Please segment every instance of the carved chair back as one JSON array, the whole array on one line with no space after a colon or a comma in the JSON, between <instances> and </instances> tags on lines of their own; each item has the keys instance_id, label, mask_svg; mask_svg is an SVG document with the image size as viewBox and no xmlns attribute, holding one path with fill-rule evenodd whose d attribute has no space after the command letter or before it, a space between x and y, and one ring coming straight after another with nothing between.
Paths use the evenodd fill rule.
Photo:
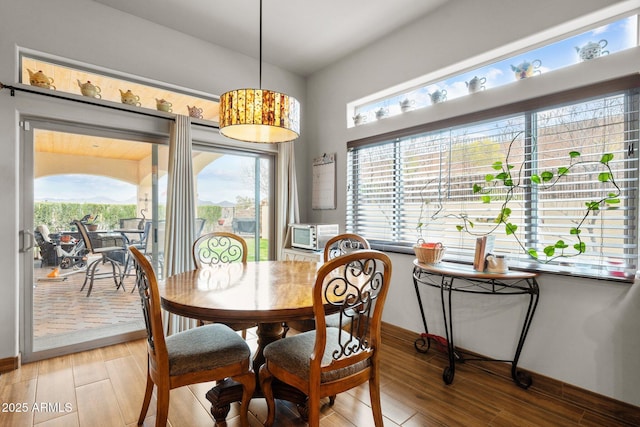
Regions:
<instances>
[{"instance_id":1,"label":"carved chair back","mask_svg":"<svg viewBox=\"0 0 640 427\"><path fill-rule=\"evenodd\" d=\"M335 236L330 239L325 246L324 253L324 261L327 261L336 257L361 249L370 249L369 242L363 237L357 234L349 233L344 233Z\"/></svg>"},{"instance_id":2,"label":"carved chair back","mask_svg":"<svg viewBox=\"0 0 640 427\"><path fill-rule=\"evenodd\" d=\"M248 250L246 242L243 238L235 234L226 232L213 232L201 236L195 241L192 247L192 254L194 262L197 268L207 265L227 264L233 262L239 262L246 263Z\"/></svg>"}]
</instances>

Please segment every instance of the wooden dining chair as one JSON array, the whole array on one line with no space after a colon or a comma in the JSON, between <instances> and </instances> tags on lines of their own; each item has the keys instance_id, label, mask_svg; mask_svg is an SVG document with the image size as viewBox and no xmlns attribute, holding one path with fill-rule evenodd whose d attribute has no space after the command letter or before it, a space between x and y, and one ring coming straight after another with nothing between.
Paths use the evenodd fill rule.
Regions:
<instances>
[{"instance_id":1,"label":"wooden dining chair","mask_svg":"<svg viewBox=\"0 0 640 427\"><path fill-rule=\"evenodd\" d=\"M356 250L365 249L370 249L370 245L367 239L357 234L351 233L344 233L335 236L328 240L324 249L324 260L325 262L339 256Z\"/></svg>"},{"instance_id":2,"label":"wooden dining chair","mask_svg":"<svg viewBox=\"0 0 640 427\"><path fill-rule=\"evenodd\" d=\"M192 248L192 256L196 268L200 268L204 266L210 266L235 262L247 263L248 248L245 240L237 234L225 232L211 232L201 236L194 241Z\"/></svg>"},{"instance_id":3,"label":"wooden dining chair","mask_svg":"<svg viewBox=\"0 0 640 427\"><path fill-rule=\"evenodd\" d=\"M248 248L245 240L237 234L225 232L212 232L203 235L196 239L192 246L192 255L194 263L197 269L207 266L212 266L237 262L241 262L246 265L247 260ZM241 323L225 323L231 328L242 333L242 337L246 339L246 335L247 329L256 326L256 323L243 322ZM207 322L199 320L197 324L202 325Z\"/></svg>"},{"instance_id":4,"label":"wooden dining chair","mask_svg":"<svg viewBox=\"0 0 640 427\"><path fill-rule=\"evenodd\" d=\"M320 399L340 393L364 383L368 382L373 419L376 426L383 426L380 398L379 356L382 314L390 283L392 267L389 257L382 252L371 250L361 250L329 260L319 269L313 290L313 306L316 329L272 342L264 348L265 362L259 370L260 386L267 402L268 412L265 426L272 426L275 420L275 406L272 385L274 379L299 389L308 396L308 422L311 427L319 427ZM327 327L324 314L335 309L338 313L343 327Z\"/></svg>"},{"instance_id":5,"label":"wooden dining chair","mask_svg":"<svg viewBox=\"0 0 640 427\"><path fill-rule=\"evenodd\" d=\"M94 280L113 278L117 291L121 286L124 291L123 277L120 263L110 256L118 251L124 260L127 249L123 246L95 247L83 222L79 220L74 220L73 223L76 227L84 243L88 255L99 255L99 258L92 261L87 261L88 263L85 273L85 279L80 291L83 291L87 284L89 285L86 297L89 297L93 288ZM100 271L100 265L108 264L110 268L106 271Z\"/></svg>"},{"instance_id":6,"label":"wooden dining chair","mask_svg":"<svg viewBox=\"0 0 640 427\"><path fill-rule=\"evenodd\" d=\"M240 412L241 426L248 426L248 406L256 385L255 375L251 368L251 351L245 341L235 332L224 324L213 324L182 331L165 338L163 330L159 293L156 275L147 257L134 246L129 246L135 268L137 286L140 296L147 333L148 369L145 394L137 425L142 425L149 407L153 391L154 384L157 388L156 427L166 427L169 408L170 390L187 385L213 381L219 381L229 377L242 384L243 390Z\"/></svg>"},{"instance_id":7,"label":"wooden dining chair","mask_svg":"<svg viewBox=\"0 0 640 427\"><path fill-rule=\"evenodd\" d=\"M357 234L349 233L344 233L335 236L328 240L323 251L325 262L334 258L357 250L366 249L370 249L370 245L367 239ZM315 323L313 319L306 319L287 322L286 332L290 327L300 332L305 332L315 328ZM327 325L335 327L339 325L339 320L337 315L328 315L326 321Z\"/></svg>"}]
</instances>

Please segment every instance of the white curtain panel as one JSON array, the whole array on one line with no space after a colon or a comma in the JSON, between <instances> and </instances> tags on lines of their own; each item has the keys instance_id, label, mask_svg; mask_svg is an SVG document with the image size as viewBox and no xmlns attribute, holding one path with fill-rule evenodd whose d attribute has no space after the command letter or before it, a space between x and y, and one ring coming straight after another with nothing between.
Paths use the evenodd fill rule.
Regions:
<instances>
[{"instance_id":1,"label":"white curtain panel","mask_svg":"<svg viewBox=\"0 0 640 427\"><path fill-rule=\"evenodd\" d=\"M278 166L279 174L278 185L277 189L283 189L277 193L276 231L276 248L278 248L277 258L282 260L282 249L288 245L290 238L288 225L292 223L296 223L300 221L295 158L294 142L279 144Z\"/></svg>"},{"instance_id":2,"label":"white curtain panel","mask_svg":"<svg viewBox=\"0 0 640 427\"><path fill-rule=\"evenodd\" d=\"M166 223L164 255L164 267L165 277L194 269L191 253L191 248L196 236L196 213L192 156L191 123L190 117L178 114L172 127L169 145L168 183L166 207ZM167 319L167 335L197 326L194 320L170 314Z\"/></svg>"}]
</instances>

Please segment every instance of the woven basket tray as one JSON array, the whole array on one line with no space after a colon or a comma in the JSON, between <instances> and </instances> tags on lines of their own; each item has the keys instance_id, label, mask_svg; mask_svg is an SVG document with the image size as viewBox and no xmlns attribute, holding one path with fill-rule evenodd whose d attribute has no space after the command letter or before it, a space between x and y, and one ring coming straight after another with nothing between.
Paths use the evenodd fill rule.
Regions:
<instances>
[{"instance_id":1,"label":"woven basket tray","mask_svg":"<svg viewBox=\"0 0 640 427\"><path fill-rule=\"evenodd\" d=\"M442 259L446 250L446 247L436 247L434 248L430 247L414 246L413 248L417 258L422 263L432 264L439 263Z\"/></svg>"}]
</instances>

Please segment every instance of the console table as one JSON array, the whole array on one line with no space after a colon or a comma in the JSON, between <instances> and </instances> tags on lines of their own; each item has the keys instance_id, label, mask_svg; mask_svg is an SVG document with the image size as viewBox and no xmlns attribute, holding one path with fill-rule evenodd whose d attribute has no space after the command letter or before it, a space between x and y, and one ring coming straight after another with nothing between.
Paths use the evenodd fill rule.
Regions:
<instances>
[{"instance_id":1,"label":"console table","mask_svg":"<svg viewBox=\"0 0 640 427\"><path fill-rule=\"evenodd\" d=\"M451 384L454 378L456 361L474 360L507 362L511 362L511 374L514 381L518 386L526 389L531 385L532 379L527 373L517 370L517 364L538 303L539 291L535 273L512 271L504 273L484 273L473 270L473 266L446 262L435 264L426 264L414 259L413 281L425 331L414 343L416 350L425 353L429 350L433 336L429 334L425 313L420 292L420 285L426 285L440 289L441 297L442 311L446 336L446 344L448 352L449 364L443 371L443 379L446 384ZM515 354L512 360L500 360L475 357L464 358L462 354L456 351L453 336L452 300L451 296L452 292L492 295L529 295L529 303L518 342Z\"/></svg>"}]
</instances>

